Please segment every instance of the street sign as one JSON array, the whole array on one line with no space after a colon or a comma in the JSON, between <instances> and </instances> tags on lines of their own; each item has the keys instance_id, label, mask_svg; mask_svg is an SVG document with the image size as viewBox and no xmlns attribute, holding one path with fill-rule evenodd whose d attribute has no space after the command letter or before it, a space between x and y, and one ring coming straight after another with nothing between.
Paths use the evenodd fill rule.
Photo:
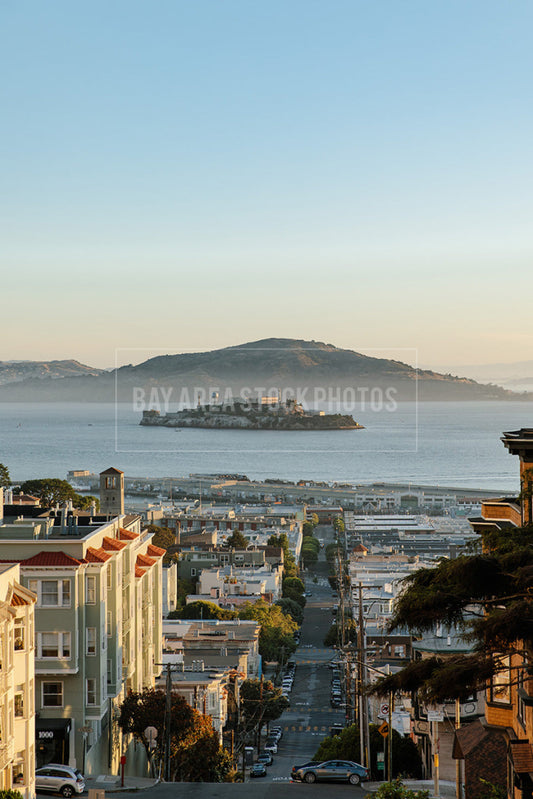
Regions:
<instances>
[{"instance_id":1,"label":"street sign","mask_svg":"<svg viewBox=\"0 0 533 799\"><path fill-rule=\"evenodd\" d=\"M380 705L380 709L378 715L379 718L388 718L389 712L389 704L387 703L381 703Z\"/></svg>"},{"instance_id":2,"label":"street sign","mask_svg":"<svg viewBox=\"0 0 533 799\"><path fill-rule=\"evenodd\" d=\"M385 738L388 736L389 732L389 726L387 722L383 722L378 728L378 732Z\"/></svg>"}]
</instances>

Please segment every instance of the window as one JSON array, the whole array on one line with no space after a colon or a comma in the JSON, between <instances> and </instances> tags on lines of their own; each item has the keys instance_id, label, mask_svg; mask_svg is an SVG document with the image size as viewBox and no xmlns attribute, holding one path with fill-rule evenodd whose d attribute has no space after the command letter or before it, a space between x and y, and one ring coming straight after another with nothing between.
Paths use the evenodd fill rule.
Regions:
<instances>
[{"instance_id":1,"label":"window","mask_svg":"<svg viewBox=\"0 0 533 799\"><path fill-rule=\"evenodd\" d=\"M191 577L196 576L196 568L191 568L190 573Z\"/></svg>"},{"instance_id":2,"label":"window","mask_svg":"<svg viewBox=\"0 0 533 799\"><path fill-rule=\"evenodd\" d=\"M70 579L62 580L29 580L29 588L37 594L37 607L70 607L71 601Z\"/></svg>"},{"instance_id":3,"label":"window","mask_svg":"<svg viewBox=\"0 0 533 799\"><path fill-rule=\"evenodd\" d=\"M113 666L112 659L107 659L107 684L108 686L112 684L113 680Z\"/></svg>"},{"instance_id":4,"label":"window","mask_svg":"<svg viewBox=\"0 0 533 799\"><path fill-rule=\"evenodd\" d=\"M71 632L43 632L38 634L37 639L37 658L41 659L52 658L71 658Z\"/></svg>"},{"instance_id":5,"label":"window","mask_svg":"<svg viewBox=\"0 0 533 799\"><path fill-rule=\"evenodd\" d=\"M16 619L14 625L14 647L15 651L19 651L24 650L25 646L25 634L24 619Z\"/></svg>"},{"instance_id":6,"label":"window","mask_svg":"<svg viewBox=\"0 0 533 799\"><path fill-rule=\"evenodd\" d=\"M86 604L96 604L96 576L92 575L86 575Z\"/></svg>"},{"instance_id":7,"label":"window","mask_svg":"<svg viewBox=\"0 0 533 799\"><path fill-rule=\"evenodd\" d=\"M106 631L107 637L111 637L112 635L112 611L108 611L107 614L107 618Z\"/></svg>"},{"instance_id":8,"label":"window","mask_svg":"<svg viewBox=\"0 0 533 799\"><path fill-rule=\"evenodd\" d=\"M506 704L510 704L511 700L510 686L511 684L510 658L508 657L502 659L503 666L501 670L493 676L490 685L490 697L489 701L495 703Z\"/></svg>"},{"instance_id":9,"label":"window","mask_svg":"<svg viewBox=\"0 0 533 799\"><path fill-rule=\"evenodd\" d=\"M97 642L96 633L96 627L87 627L86 630L86 655L96 655Z\"/></svg>"},{"instance_id":10,"label":"window","mask_svg":"<svg viewBox=\"0 0 533 799\"><path fill-rule=\"evenodd\" d=\"M106 581L107 589L110 590L112 589L112 568L110 564L107 568L106 573Z\"/></svg>"},{"instance_id":11,"label":"window","mask_svg":"<svg viewBox=\"0 0 533 799\"><path fill-rule=\"evenodd\" d=\"M86 705L96 705L96 678L87 678L86 683Z\"/></svg>"},{"instance_id":12,"label":"window","mask_svg":"<svg viewBox=\"0 0 533 799\"><path fill-rule=\"evenodd\" d=\"M15 693L14 702L14 711L15 717L24 717L24 699L23 692L19 692Z\"/></svg>"},{"instance_id":13,"label":"window","mask_svg":"<svg viewBox=\"0 0 533 799\"><path fill-rule=\"evenodd\" d=\"M63 682L42 682L42 707L63 707Z\"/></svg>"}]
</instances>

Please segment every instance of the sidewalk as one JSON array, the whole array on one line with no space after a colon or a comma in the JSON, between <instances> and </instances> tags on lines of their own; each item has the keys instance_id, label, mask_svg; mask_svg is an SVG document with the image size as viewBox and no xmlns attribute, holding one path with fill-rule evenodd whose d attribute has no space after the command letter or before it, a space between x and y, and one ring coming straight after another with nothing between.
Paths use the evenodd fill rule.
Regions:
<instances>
[{"instance_id":1,"label":"sidewalk","mask_svg":"<svg viewBox=\"0 0 533 799\"><path fill-rule=\"evenodd\" d=\"M159 783L159 779L138 777L125 775L124 780L124 785L122 788L120 776L114 775L100 775L96 777L85 777L85 790L88 791L94 789L107 793L127 791L129 792L148 789L153 787Z\"/></svg>"},{"instance_id":2,"label":"sidewalk","mask_svg":"<svg viewBox=\"0 0 533 799\"><path fill-rule=\"evenodd\" d=\"M407 779L402 781L405 786L413 790L429 790L429 796L433 799L437 796L434 792L434 784L433 780L411 780ZM456 795L456 783L451 781L439 780L439 796L448 799L453 799ZM365 782L360 786L371 793L376 792L382 783L378 782Z\"/></svg>"}]
</instances>

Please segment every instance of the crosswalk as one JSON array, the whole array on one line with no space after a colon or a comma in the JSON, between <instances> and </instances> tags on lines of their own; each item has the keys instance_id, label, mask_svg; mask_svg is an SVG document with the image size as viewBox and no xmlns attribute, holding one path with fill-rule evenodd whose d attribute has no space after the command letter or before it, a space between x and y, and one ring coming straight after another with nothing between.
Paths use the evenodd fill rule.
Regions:
<instances>
[{"instance_id":1,"label":"crosswalk","mask_svg":"<svg viewBox=\"0 0 533 799\"><path fill-rule=\"evenodd\" d=\"M329 731L329 726L325 725L288 725L284 727L284 732L324 732Z\"/></svg>"}]
</instances>

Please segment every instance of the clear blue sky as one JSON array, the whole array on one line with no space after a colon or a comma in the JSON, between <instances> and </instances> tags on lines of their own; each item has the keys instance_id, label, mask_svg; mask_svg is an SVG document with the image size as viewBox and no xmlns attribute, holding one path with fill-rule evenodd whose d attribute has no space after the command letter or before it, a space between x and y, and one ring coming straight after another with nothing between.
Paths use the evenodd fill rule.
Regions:
<instances>
[{"instance_id":1,"label":"clear blue sky","mask_svg":"<svg viewBox=\"0 0 533 799\"><path fill-rule=\"evenodd\" d=\"M323 340L350 348L417 347L422 363L476 363L533 358L532 269L533 11L532 1L452 0L194 0L126 1L20 0L1 9L2 109L2 250L0 359L76 357L93 365L112 365L115 347L211 348L275 335Z\"/></svg>"}]
</instances>

